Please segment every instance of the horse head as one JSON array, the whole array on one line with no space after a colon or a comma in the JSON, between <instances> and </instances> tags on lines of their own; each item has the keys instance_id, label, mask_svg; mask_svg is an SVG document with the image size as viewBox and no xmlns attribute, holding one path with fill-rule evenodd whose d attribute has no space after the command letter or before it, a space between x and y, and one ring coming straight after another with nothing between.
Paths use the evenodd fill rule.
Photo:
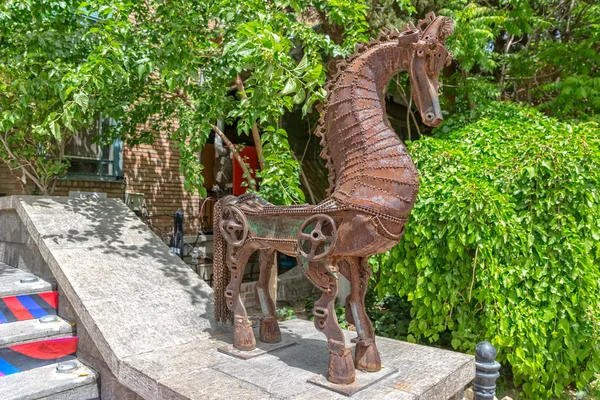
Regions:
<instances>
[{"instance_id":1,"label":"horse head","mask_svg":"<svg viewBox=\"0 0 600 400\"><path fill-rule=\"evenodd\" d=\"M439 102L438 90L439 76L443 67L450 64L452 56L445 46L445 40L452 34L454 29L452 19L445 17L437 17L431 12L425 19L419 22L418 27L420 34L419 40L412 44L412 55L408 71L410 79L413 98L425 124L434 127L440 125L443 119Z\"/></svg>"}]
</instances>

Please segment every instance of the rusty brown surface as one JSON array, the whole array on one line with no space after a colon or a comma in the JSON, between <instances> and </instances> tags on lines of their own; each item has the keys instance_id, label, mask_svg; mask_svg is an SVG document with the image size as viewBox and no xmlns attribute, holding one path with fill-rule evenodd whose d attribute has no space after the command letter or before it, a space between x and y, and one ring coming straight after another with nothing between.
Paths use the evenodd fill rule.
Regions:
<instances>
[{"instance_id":1,"label":"rusty brown surface","mask_svg":"<svg viewBox=\"0 0 600 400\"><path fill-rule=\"evenodd\" d=\"M234 347L241 350L253 350L255 339L239 291L248 257L256 250L261 251L261 260L270 259L274 250L296 257L306 276L323 293L313 309L315 328L327 336L330 356L328 379L337 384L351 384L355 378L355 369L372 372L381 370L381 363L372 325L365 311L364 300L371 271L367 261L369 256L389 250L401 240L408 215L415 203L419 184L418 173L404 145L390 126L385 113L385 90L391 78L400 71L408 71L414 100L425 124L435 127L441 123L442 117L438 96L438 80L441 69L452 59L445 47L445 39L452 34L453 24L451 19L430 14L415 27L409 24L402 32L384 32L376 40L357 46L355 53L337 66L337 71L325 86L328 95L316 134L322 138L323 156L327 161L331 185L328 198L316 205L274 206L256 195L228 196L220 200L215 212L215 314L218 321L234 320ZM335 299L337 295L337 280L340 273L350 280L352 291L346 302L348 320L355 326L358 333L354 361L346 344L335 314ZM281 336L275 319L275 306L265 285L270 269L267 261L261 261L259 296L264 316L260 334L261 339L274 342Z\"/></svg>"}]
</instances>

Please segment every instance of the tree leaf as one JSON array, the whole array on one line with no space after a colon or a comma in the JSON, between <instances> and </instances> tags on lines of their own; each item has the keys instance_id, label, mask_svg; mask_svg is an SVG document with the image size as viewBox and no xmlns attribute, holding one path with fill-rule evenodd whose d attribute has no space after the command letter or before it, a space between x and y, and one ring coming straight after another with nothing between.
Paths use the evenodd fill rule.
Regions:
<instances>
[{"instance_id":1,"label":"tree leaf","mask_svg":"<svg viewBox=\"0 0 600 400\"><path fill-rule=\"evenodd\" d=\"M87 111L89 104L89 99L86 93L82 92L81 92L74 94L74 100L76 104L80 106L83 112Z\"/></svg>"}]
</instances>

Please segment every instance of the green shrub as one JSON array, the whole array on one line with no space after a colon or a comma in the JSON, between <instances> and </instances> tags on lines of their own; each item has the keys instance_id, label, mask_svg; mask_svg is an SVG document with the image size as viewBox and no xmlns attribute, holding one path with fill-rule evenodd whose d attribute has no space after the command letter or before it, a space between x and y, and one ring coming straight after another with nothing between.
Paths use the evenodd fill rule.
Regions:
<instances>
[{"instance_id":1,"label":"green shrub","mask_svg":"<svg viewBox=\"0 0 600 400\"><path fill-rule=\"evenodd\" d=\"M496 103L474 113L454 117L438 129L435 137L422 139L408 145L420 174L421 188L403 239L394 249L370 260L381 277L376 289L379 297L391 294L407 299L411 305L407 340L439 342L441 334L451 332L451 345L458 350L472 352L477 341L488 339L499 349L499 362L510 363L516 385L521 385L526 398L542 399L560 395L566 386L575 383L580 389L585 387L600 368L599 326L600 318L600 130L595 123L573 125L549 118L530 108L510 103Z\"/></svg>"}]
</instances>

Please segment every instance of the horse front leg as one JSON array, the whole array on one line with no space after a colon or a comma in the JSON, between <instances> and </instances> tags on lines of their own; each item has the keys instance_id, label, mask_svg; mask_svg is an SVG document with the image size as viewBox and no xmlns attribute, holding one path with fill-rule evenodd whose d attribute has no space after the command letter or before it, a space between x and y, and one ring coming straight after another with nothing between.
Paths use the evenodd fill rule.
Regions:
<instances>
[{"instance_id":1,"label":"horse front leg","mask_svg":"<svg viewBox=\"0 0 600 400\"><path fill-rule=\"evenodd\" d=\"M233 256L232 251L228 251L227 262L230 271L231 279L225 291L225 295L228 308L233 312L234 330L234 347L243 351L248 351L252 350L257 346L252 328L252 324L249 319L244 305L240 296L240 289L246 264L253 251L242 247L237 252L236 257Z\"/></svg>"},{"instance_id":2,"label":"horse front leg","mask_svg":"<svg viewBox=\"0 0 600 400\"><path fill-rule=\"evenodd\" d=\"M367 258L350 257L348 269L351 285L351 293L348 301L352 316L352 322L356 328L358 337L351 341L356 343L355 356L355 367L360 370L370 372L375 372L381 370L381 363L380 356L375 341L375 336L372 324L366 312L364 302L366 293L368 289L368 282L372 273L371 268L368 263Z\"/></svg>"},{"instance_id":3,"label":"horse front leg","mask_svg":"<svg viewBox=\"0 0 600 400\"><path fill-rule=\"evenodd\" d=\"M338 384L352 384L355 380L355 369L350 350L346 348L344 335L342 330L338 323L335 312L335 301L337 294L338 287L336 278L331 275L330 282L330 291L324 292L313 308L314 322L316 329L325 334L328 341L328 347L330 355L327 379L331 382Z\"/></svg>"},{"instance_id":4,"label":"horse front leg","mask_svg":"<svg viewBox=\"0 0 600 400\"><path fill-rule=\"evenodd\" d=\"M271 249L260 250L259 256L260 268L260 275L256 287L262 311L264 316L261 321L260 328L260 341L267 343L277 343L281 341L281 335L280 330L276 316L276 305L270 294L269 285L274 257L275 250Z\"/></svg>"}]
</instances>

